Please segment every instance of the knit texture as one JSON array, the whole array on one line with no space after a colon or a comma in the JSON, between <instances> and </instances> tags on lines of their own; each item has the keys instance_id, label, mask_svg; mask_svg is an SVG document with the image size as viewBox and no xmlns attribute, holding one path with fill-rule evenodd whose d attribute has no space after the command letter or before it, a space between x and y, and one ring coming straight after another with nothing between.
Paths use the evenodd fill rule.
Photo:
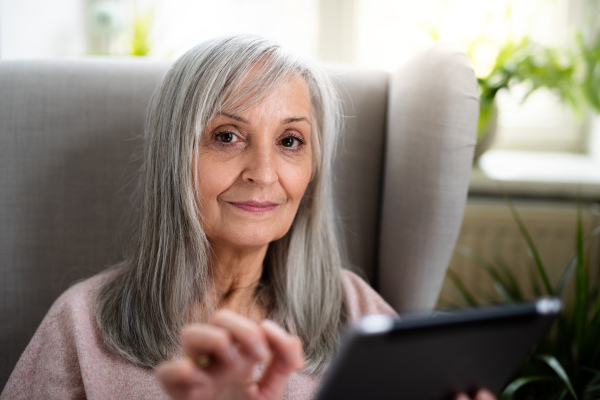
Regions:
<instances>
[{"instance_id":1,"label":"knit texture","mask_svg":"<svg viewBox=\"0 0 600 400\"><path fill-rule=\"evenodd\" d=\"M74 285L59 297L48 312L17 364L2 393L0 400L19 399L169 399L151 369L138 366L108 351L104 346L96 325L93 298L94 293L106 278L106 274L100 274ZM393 309L364 281L352 272L344 271L343 283L351 321L368 314L381 313L396 315ZM320 376L310 376L299 372L291 375L283 398L291 400L312 398L320 382Z\"/></svg>"}]
</instances>

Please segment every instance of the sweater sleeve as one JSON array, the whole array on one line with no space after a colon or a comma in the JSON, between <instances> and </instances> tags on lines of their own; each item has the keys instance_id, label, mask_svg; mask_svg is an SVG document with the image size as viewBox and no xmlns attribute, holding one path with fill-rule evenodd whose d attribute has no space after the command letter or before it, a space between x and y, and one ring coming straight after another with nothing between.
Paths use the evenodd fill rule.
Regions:
<instances>
[{"instance_id":1,"label":"sweater sleeve","mask_svg":"<svg viewBox=\"0 0 600 400\"><path fill-rule=\"evenodd\" d=\"M344 270L343 281L347 307L349 314L350 320L354 321L363 316L374 314L385 314L397 317L398 315L390 305L366 282L356 274L348 270Z\"/></svg>"},{"instance_id":2,"label":"sweater sleeve","mask_svg":"<svg viewBox=\"0 0 600 400\"><path fill-rule=\"evenodd\" d=\"M19 360L5 387L0 399L86 399L75 343L76 330L74 321L76 304L73 304L73 291L67 291L55 302L43 320L32 339Z\"/></svg>"}]
</instances>

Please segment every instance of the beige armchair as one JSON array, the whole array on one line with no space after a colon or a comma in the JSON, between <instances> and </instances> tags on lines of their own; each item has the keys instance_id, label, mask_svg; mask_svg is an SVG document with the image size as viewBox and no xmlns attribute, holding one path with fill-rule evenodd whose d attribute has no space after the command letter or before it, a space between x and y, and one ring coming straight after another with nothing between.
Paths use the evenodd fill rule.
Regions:
<instances>
[{"instance_id":1,"label":"beige armchair","mask_svg":"<svg viewBox=\"0 0 600 400\"><path fill-rule=\"evenodd\" d=\"M136 207L131 201L132 181L140 162L135 152L139 148L146 106L156 84L170 63L147 60L88 59L75 61L6 61L0 63L0 299L0 343L4 355L0 361L0 385L4 385L17 360L53 301L75 281L91 275L119 260L126 218ZM437 45L418 55L392 75L381 71L331 68L345 103L346 124L335 167L335 191L342 228L346 239L349 266L359 270L399 312L433 308L459 231L465 203L474 146L478 106L476 81L466 56L445 45Z\"/></svg>"}]
</instances>

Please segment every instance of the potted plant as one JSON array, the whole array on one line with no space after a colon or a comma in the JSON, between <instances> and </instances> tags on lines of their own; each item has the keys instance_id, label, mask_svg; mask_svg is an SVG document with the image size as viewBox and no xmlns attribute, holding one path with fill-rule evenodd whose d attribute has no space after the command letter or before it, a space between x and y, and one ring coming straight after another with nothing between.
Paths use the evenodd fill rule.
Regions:
<instances>
[{"instance_id":1,"label":"potted plant","mask_svg":"<svg viewBox=\"0 0 600 400\"><path fill-rule=\"evenodd\" d=\"M580 78L579 85L582 100L585 102L592 113L590 120L589 149L591 154L597 157L600 157L600 30L594 35L589 33L586 38L582 32L578 34L577 39L579 52L578 59L581 68L577 75Z\"/></svg>"},{"instance_id":2,"label":"potted plant","mask_svg":"<svg viewBox=\"0 0 600 400\"><path fill-rule=\"evenodd\" d=\"M576 224L575 251L556 282L551 282L545 265L532 238L512 203L508 201L509 208L527 245L534 262L529 266L532 278L529 284L529 291L536 296L548 296L565 297L567 286L572 285L574 290L574 298L564 302L565 306L550 332L543 338L502 393L499 400L518 399L600 399L600 284L598 275L594 275L586 255L586 246L590 238L596 239L600 231L600 227L591 232L589 238L585 239L580 205L578 209ZM525 301L527 297L523 281L519 283L501 256L492 262L485 259L469 249L462 247L461 252L475 260L478 266L484 269L493 281L494 292L485 294L495 302L518 302ZM477 306L481 300L471 289L466 286L455 272L448 270L448 277L458 294L458 299L445 298L445 304Z\"/></svg>"},{"instance_id":3,"label":"potted plant","mask_svg":"<svg viewBox=\"0 0 600 400\"><path fill-rule=\"evenodd\" d=\"M595 38L585 39L583 34L579 33L577 37L580 53L581 60L583 67L582 78L580 84L581 91L586 102L596 114L600 114L600 32L598 32Z\"/></svg>"},{"instance_id":4,"label":"potted plant","mask_svg":"<svg viewBox=\"0 0 600 400\"><path fill-rule=\"evenodd\" d=\"M478 77L478 81L480 92L480 112L477 135L478 139L475 158L476 160L490 145L496 130L497 110L495 99L499 91L503 89L510 89L513 84L528 84L528 90L521 101L525 101L532 92L543 87L551 90L557 94L559 98L577 110L576 84L573 79L575 64L571 55L565 51L557 49L544 47L531 41L527 36L519 40L509 39L499 47L492 66L486 74ZM468 51L472 59L480 43L475 42Z\"/></svg>"}]
</instances>

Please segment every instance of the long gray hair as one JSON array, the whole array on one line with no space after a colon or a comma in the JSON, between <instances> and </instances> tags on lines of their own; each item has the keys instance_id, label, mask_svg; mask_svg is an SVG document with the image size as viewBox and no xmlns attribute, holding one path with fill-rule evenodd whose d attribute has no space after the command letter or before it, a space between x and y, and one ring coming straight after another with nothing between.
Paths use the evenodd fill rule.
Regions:
<instances>
[{"instance_id":1,"label":"long gray hair","mask_svg":"<svg viewBox=\"0 0 600 400\"><path fill-rule=\"evenodd\" d=\"M173 64L155 93L147 116L141 194L141 213L137 232L128 258L105 282L97 294L97 323L106 346L114 352L139 365L152 367L179 354L178 331L187 323L206 320L213 309L208 294L212 282L209 259L210 246L202 227L193 172L194 153L201 134L213 116L220 111L251 107L292 76L299 74L304 77L310 92L313 122L313 175L290 230L284 237L270 244L265 261L262 281L269 297L269 317L302 339L307 363L305 373L317 373L323 370L336 348L346 319L342 282L342 264L334 214L331 178L332 160L340 125L339 101L327 75L315 65L290 54L268 40L251 36L234 36L205 42L190 50ZM195 304L203 304L203 315L197 315L191 311Z\"/></svg>"}]
</instances>

